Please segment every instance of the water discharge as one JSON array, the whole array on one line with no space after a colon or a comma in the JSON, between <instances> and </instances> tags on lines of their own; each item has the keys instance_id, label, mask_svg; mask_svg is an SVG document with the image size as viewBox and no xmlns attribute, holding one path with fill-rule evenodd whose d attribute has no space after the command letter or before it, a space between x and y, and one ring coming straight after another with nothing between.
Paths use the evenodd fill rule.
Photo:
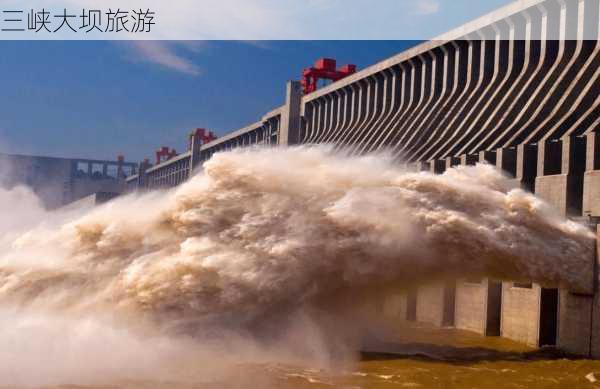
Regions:
<instances>
[{"instance_id":1,"label":"water discharge","mask_svg":"<svg viewBox=\"0 0 600 389\"><path fill-rule=\"evenodd\" d=\"M346 341L364 321L350 314L361 298L392 287L409 286L444 277L487 276L499 279L534 281L547 286L586 290L590 281L584 271L593 259L594 235L581 225L562 218L540 199L516 187L516 183L487 165L453 168L441 175L404 171L383 155L352 157L321 147L302 148L258 149L217 154L204 165L204 171L176 189L125 196L93 210L45 213L23 189L0 192L4 220L0 224L0 318L10 326L0 335L0 384L36 385L66 382L97 382L108 375L167 379L173 375L193 379L231 373L230 366L239 362L301 359L325 363L333 353L338 360L343 350L354 347Z\"/></svg>"}]
</instances>

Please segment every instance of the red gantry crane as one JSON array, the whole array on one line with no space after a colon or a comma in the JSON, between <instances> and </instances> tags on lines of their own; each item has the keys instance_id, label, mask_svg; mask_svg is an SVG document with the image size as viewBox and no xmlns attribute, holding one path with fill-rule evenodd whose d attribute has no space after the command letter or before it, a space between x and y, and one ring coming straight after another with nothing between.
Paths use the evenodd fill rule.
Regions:
<instances>
[{"instance_id":1,"label":"red gantry crane","mask_svg":"<svg viewBox=\"0 0 600 389\"><path fill-rule=\"evenodd\" d=\"M161 148L156 151L156 163L157 165L161 163L169 160L177 156L178 155L175 149L170 149L169 147L163 146Z\"/></svg>"},{"instance_id":2,"label":"red gantry crane","mask_svg":"<svg viewBox=\"0 0 600 389\"><path fill-rule=\"evenodd\" d=\"M213 132L208 130L204 128L197 128L191 132L189 136L189 149L191 149L193 142L198 142L198 144L206 144L216 139L217 138Z\"/></svg>"},{"instance_id":3,"label":"red gantry crane","mask_svg":"<svg viewBox=\"0 0 600 389\"><path fill-rule=\"evenodd\" d=\"M314 66L303 70L301 84L303 88L304 94L312 93L317 90L319 80L321 79L330 80L334 82L346 77L356 72L356 66L352 64L343 65L338 69L336 69L336 60L329 58L322 58L317 60Z\"/></svg>"},{"instance_id":4,"label":"red gantry crane","mask_svg":"<svg viewBox=\"0 0 600 389\"><path fill-rule=\"evenodd\" d=\"M217 138L213 132L208 130L204 128L197 128L191 132L189 136L189 144L188 149L191 150L192 144L196 143L196 144L200 145L209 143ZM157 150L155 154L156 158L156 165L169 160L177 156L178 154L175 149L170 148L165 146L163 146Z\"/></svg>"}]
</instances>

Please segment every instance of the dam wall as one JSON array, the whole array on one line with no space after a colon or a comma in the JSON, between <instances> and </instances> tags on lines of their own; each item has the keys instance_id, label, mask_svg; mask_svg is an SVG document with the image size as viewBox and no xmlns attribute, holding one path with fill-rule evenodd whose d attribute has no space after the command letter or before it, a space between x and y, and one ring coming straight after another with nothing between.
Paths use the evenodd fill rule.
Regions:
<instances>
[{"instance_id":1,"label":"dam wall","mask_svg":"<svg viewBox=\"0 0 600 389\"><path fill-rule=\"evenodd\" d=\"M0 187L9 189L18 186L27 186L33 190L47 209L56 209L80 200L96 193L120 193L124 191L125 177L137 174L136 169L138 164L127 162L119 155L115 161L101 160L8 154L0 153Z\"/></svg>"},{"instance_id":2,"label":"dam wall","mask_svg":"<svg viewBox=\"0 0 600 389\"><path fill-rule=\"evenodd\" d=\"M440 283L433 284L420 286L417 291L418 295L416 310L416 321L431 324L437 326L444 326L445 292L444 284Z\"/></svg>"},{"instance_id":3,"label":"dam wall","mask_svg":"<svg viewBox=\"0 0 600 389\"><path fill-rule=\"evenodd\" d=\"M484 335L486 330L487 295L488 291L486 278L476 280L458 280L456 284L456 291L455 326L458 328L468 330Z\"/></svg>"},{"instance_id":4,"label":"dam wall","mask_svg":"<svg viewBox=\"0 0 600 389\"><path fill-rule=\"evenodd\" d=\"M502 304L501 335L507 338L519 341L526 344L534 347L539 346L540 312L540 307L541 289L539 285L533 284L516 284L512 282L502 282Z\"/></svg>"},{"instance_id":5,"label":"dam wall","mask_svg":"<svg viewBox=\"0 0 600 389\"><path fill-rule=\"evenodd\" d=\"M386 151L407 168L439 174L455 166L488 163L502 170L521 186L549 202L563 215L596 228L600 215L600 48L598 44L600 0L520 0L432 40L421 44L308 94L304 94L299 82L287 82L285 103L265 114L256 122L206 143L191 140L188 152L154 166L139 164L139 173L126 179L129 190L141 190L175 186L188 178L216 153L249 146L273 147L295 145L325 144L357 154ZM580 291L546 289L533 283L490 280L461 280L424 286L384 304L384 311L404 318L442 326L450 325L492 336L500 335L534 346L555 345L575 354L600 357L600 305L596 254L580 271L590 277Z\"/></svg>"}]
</instances>

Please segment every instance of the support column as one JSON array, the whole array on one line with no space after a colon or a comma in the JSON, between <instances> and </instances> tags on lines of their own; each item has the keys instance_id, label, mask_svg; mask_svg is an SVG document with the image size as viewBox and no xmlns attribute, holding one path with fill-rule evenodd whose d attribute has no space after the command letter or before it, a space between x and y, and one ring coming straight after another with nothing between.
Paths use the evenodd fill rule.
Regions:
<instances>
[{"instance_id":1,"label":"support column","mask_svg":"<svg viewBox=\"0 0 600 389\"><path fill-rule=\"evenodd\" d=\"M537 176L535 180L535 190L536 194L550 203L564 216L581 216L583 199L583 177L585 169L586 143L584 138L576 137L565 137L559 140L545 141L538 144ZM591 257L588 261L579 271L590 275L589 284L580 286L582 290L572 291L560 289L559 294L559 308L557 346L563 350L578 355L587 356L592 353L594 309L598 307L597 297L593 297L596 266L595 257Z\"/></svg>"},{"instance_id":2,"label":"support column","mask_svg":"<svg viewBox=\"0 0 600 389\"><path fill-rule=\"evenodd\" d=\"M502 149L498 149L496 152L496 166L504 172L514 177L516 176L516 167L517 157L515 148L506 148Z\"/></svg>"},{"instance_id":3,"label":"support column","mask_svg":"<svg viewBox=\"0 0 600 389\"><path fill-rule=\"evenodd\" d=\"M494 151L480 151L478 157L479 155L479 162L482 163L488 163L494 165L496 165L496 152Z\"/></svg>"},{"instance_id":4,"label":"support column","mask_svg":"<svg viewBox=\"0 0 600 389\"><path fill-rule=\"evenodd\" d=\"M447 157L445 160L445 168L446 170L456 166L460 165L461 162L460 158L454 157Z\"/></svg>"},{"instance_id":5,"label":"support column","mask_svg":"<svg viewBox=\"0 0 600 389\"><path fill-rule=\"evenodd\" d=\"M592 328L592 312L594 301L594 295L575 294L565 290L559 290L559 320L557 345L560 349L570 353L582 356L589 356L591 350Z\"/></svg>"},{"instance_id":6,"label":"support column","mask_svg":"<svg viewBox=\"0 0 600 389\"><path fill-rule=\"evenodd\" d=\"M531 284L528 286L511 282L502 282L502 291L501 336L510 339L527 344L533 347L537 347L539 339L539 327L541 288L536 284Z\"/></svg>"},{"instance_id":7,"label":"support column","mask_svg":"<svg viewBox=\"0 0 600 389\"><path fill-rule=\"evenodd\" d=\"M486 325L487 280L483 279L464 279L457 282L456 291L456 300L455 323L456 328L473 331L484 336Z\"/></svg>"},{"instance_id":8,"label":"support column","mask_svg":"<svg viewBox=\"0 0 600 389\"><path fill-rule=\"evenodd\" d=\"M584 175L583 203L582 206L583 216L590 217L600 217L600 134L596 132L587 134L586 141L586 169Z\"/></svg>"},{"instance_id":9,"label":"support column","mask_svg":"<svg viewBox=\"0 0 600 389\"><path fill-rule=\"evenodd\" d=\"M149 163L148 159L143 160L139 165L138 172L138 190L148 189L147 188L146 171L149 167Z\"/></svg>"},{"instance_id":10,"label":"support column","mask_svg":"<svg viewBox=\"0 0 600 389\"><path fill-rule=\"evenodd\" d=\"M189 135L190 139L190 156L188 174L188 178L193 175L193 171L197 166L201 166L202 164L201 152L201 148L203 141L199 136L196 136L196 129Z\"/></svg>"},{"instance_id":11,"label":"support column","mask_svg":"<svg viewBox=\"0 0 600 389\"><path fill-rule=\"evenodd\" d=\"M286 103L281 113L279 145L288 145L300 144L300 110L302 94L302 89L300 83L296 81L288 81L286 88Z\"/></svg>"},{"instance_id":12,"label":"support column","mask_svg":"<svg viewBox=\"0 0 600 389\"><path fill-rule=\"evenodd\" d=\"M120 179L121 179L125 178L125 174L123 169L124 159L124 155L118 155L117 158L117 178ZM132 169L131 174L135 174L135 169Z\"/></svg>"},{"instance_id":13,"label":"support column","mask_svg":"<svg viewBox=\"0 0 600 389\"><path fill-rule=\"evenodd\" d=\"M460 158L460 165L464 166L468 166L475 165L479 160L480 156L478 155L462 155Z\"/></svg>"},{"instance_id":14,"label":"support column","mask_svg":"<svg viewBox=\"0 0 600 389\"><path fill-rule=\"evenodd\" d=\"M424 285L418 287L416 303L416 318L417 322L426 323L439 327L447 325L453 325L454 316L452 312L452 323L448 323L449 316L447 312L448 305L452 304L452 310L454 309L454 296L452 296L452 301L449 301L449 292L448 283L440 281Z\"/></svg>"},{"instance_id":15,"label":"support column","mask_svg":"<svg viewBox=\"0 0 600 389\"><path fill-rule=\"evenodd\" d=\"M583 179L585 168L585 139L577 137L565 137L558 141L551 141L541 142L538 146L538 156L537 175L535 185L535 193L557 208L562 215L569 216L581 216L583 200Z\"/></svg>"},{"instance_id":16,"label":"support column","mask_svg":"<svg viewBox=\"0 0 600 389\"><path fill-rule=\"evenodd\" d=\"M429 161L430 165L430 172L434 174L441 174L445 171L446 167L446 161L444 160L432 160L434 161Z\"/></svg>"}]
</instances>

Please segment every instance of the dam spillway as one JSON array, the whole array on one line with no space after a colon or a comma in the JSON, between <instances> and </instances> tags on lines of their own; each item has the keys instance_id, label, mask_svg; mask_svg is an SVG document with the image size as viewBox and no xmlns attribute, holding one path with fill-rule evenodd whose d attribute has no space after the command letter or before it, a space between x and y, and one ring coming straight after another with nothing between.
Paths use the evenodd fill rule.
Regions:
<instances>
[{"instance_id":1,"label":"dam spillway","mask_svg":"<svg viewBox=\"0 0 600 389\"><path fill-rule=\"evenodd\" d=\"M600 49L598 45L600 2L596 0L527 0L515 2L484 17L308 94L304 94L298 81L287 83L285 104L267 113L258 121L219 138L204 143L196 133L190 137L190 147L187 152L152 166L142 163L137 174L127 179L129 190L169 187L179 185L215 153L255 145L281 146L326 143L358 154L387 150L401 163L411 168L440 174L451 167L485 162L497 166L526 188L553 205L562 215L589 223L595 230L600 216L600 111L599 96ZM597 258L591 257L582 272L589 274L590 289L585 293L543 288L533 283L498 282L485 279L470 279L423 286L385 302L383 313L407 319L463 328L484 334L505 336L535 346L555 344L569 352L600 358L600 304L597 292Z\"/></svg>"}]
</instances>

